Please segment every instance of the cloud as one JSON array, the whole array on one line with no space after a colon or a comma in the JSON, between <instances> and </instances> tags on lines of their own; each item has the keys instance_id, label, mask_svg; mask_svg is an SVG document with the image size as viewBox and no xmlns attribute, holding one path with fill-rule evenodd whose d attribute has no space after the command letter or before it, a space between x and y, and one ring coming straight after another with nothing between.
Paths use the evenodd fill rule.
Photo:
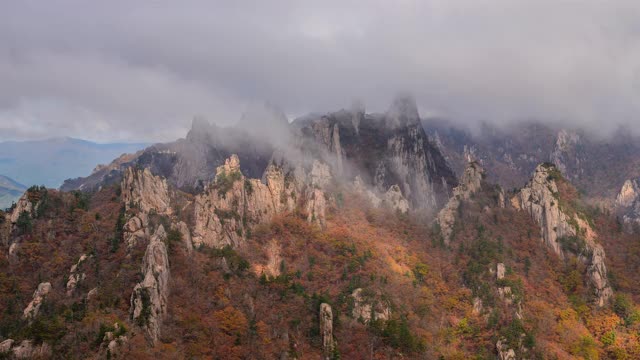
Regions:
<instances>
[{"instance_id":1,"label":"cloud","mask_svg":"<svg viewBox=\"0 0 640 360\"><path fill-rule=\"evenodd\" d=\"M170 140L184 135L193 115L201 115L222 125L237 121L247 105L263 99L279 105L290 115L346 108L356 98L363 101L369 111L384 111L397 92L413 92L423 114L436 114L469 124L485 121L505 123L531 118L600 130L612 130L622 123L636 128L640 123L640 6L633 0L606 2L598 0L530 1L487 0L435 1L330 0L313 4L297 1L170 1L136 2L117 0L99 3L74 0L47 2L16 0L3 4L0 21L0 138L25 138L68 134L98 140Z\"/></svg>"}]
</instances>

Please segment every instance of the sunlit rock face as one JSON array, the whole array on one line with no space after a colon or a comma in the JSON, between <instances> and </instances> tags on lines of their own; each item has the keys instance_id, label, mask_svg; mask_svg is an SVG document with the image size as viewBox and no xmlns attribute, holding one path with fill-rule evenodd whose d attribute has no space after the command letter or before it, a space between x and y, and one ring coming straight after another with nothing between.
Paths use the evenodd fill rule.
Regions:
<instances>
[{"instance_id":1,"label":"sunlit rock face","mask_svg":"<svg viewBox=\"0 0 640 360\"><path fill-rule=\"evenodd\" d=\"M584 246L576 256L587 264L587 276L593 288L597 306L604 306L613 293L608 281L605 260L605 253L603 247L597 243L597 235L586 220L579 213L571 214L566 213L560 206L557 184L555 180L560 174L559 170L553 164L542 164L537 167L531 180L511 201L514 207L527 212L540 227L543 243L550 248L561 258L565 258L566 254L561 243L561 239L577 238L584 242Z\"/></svg>"},{"instance_id":2,"label":"sunlit rock face","mask_svg":"<svg viewBox=\"0 0 640 360\"><path fill-rule=\"evenodd\" d=\"M251 226L268 220L276 214L281 212L294 210L299 192L297 185L293 179L284 175L283 169L272 163L264 174L265 183L258 179L248 179L241 173L239 158L233 154L225 163L217 169L215 180L200 194L195 199L195 225L192 239L194 246L198 247L203 245L211 247L238 246L244 241Z\"/></svg>"},{"instance_id":3,"label":"sunlit rock face","mask_svg":"<svg viewBox=\"0 0 640 360\"><path fill-rule=\"evenodd\" d=\"M528 212L531 216L540 226L542 239L558 256L563 257L563 253L558 239L562 237L572 236L576 236L576 230L573 226L569 224L569 217L560 209L560 205L558 199L558 190L556 182L550 178L552 171L558 171L551 165L538 165L530 182L523 188L520 191L516 197L512 199L512 205L517 208Z\"/></svg>"},{"instance_id":4,"label":"sunlit rock face","mask_svg":"<svg viewBox=\"0 0 640 360\"><path fill-rule=\"evenodd\" d=\"M153 212L163 215L170 215L172 211L170 204L169 188L166 180L158 176L154 176L147 167L141 170L131 167L126 170L122 183L122 199L128 211L130 207L136 207L145 213Z\"/></svg>"}]
</instances>

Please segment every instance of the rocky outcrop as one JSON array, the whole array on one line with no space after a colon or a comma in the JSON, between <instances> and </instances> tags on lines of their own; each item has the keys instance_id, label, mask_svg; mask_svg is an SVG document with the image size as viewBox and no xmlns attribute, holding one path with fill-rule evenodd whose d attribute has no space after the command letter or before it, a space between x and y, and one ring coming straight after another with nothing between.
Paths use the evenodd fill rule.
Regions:
<instances>
[{"instance_id":1,"label":"rocky outcrop","mask_svg":"<svg viewBox=\"0 0 640 360\"><path fill-rule=\"evenodd\" d=\"M84 261L88 259L88 257L86 254L82 254L76 264L72 265L70 269L69 279L66 284L67 295L69 296L72 295L78 283L86 278L86 274L79 271L79 267L81 266Z\"/></svg>"},{"instance_id":2,"label":"rocky outcrop","mask_svg":"<svg viewBox=\"0 0 640 360\"><path fill-rule=\"evenodd\" d=\"M19 216L25 211L31 218L33 215L33 211L36 211L32 201L30 201L28 192L25 192L16 203L16 206L11 213L10 220L11 223L14 224L18 221Z\"/></svg>"},{"instance_id":3,"label":"rocky outcrop","mask_svg":"<svg viewBox=\"0 0 640 360\"><path fill-rule=\"evenodd\" d=\"M148 229L148 215L141 211L134 214L132 214L128 221L125 224L123 228L123 237L124 241L129 248L134 246L138 243L146 240L149 236Z\"/></svg>"},{"instance_id":4,"label":"rocky outcrop","mask_svg":"<svg viewBox=\"0 0 640 360\"><path fill-rule=\"evenodd\" d=\"M390 311L389 307L377 300L377 296L369 295L371 296L365 296L362 288L357 288L351 295L354 304L353 308L352 315L355 319L362 321L365 325L372 320L381 320L385 321L390 319Z\"/></svg>"},{"instance_id":5,"label":"rocky outcrop","mask_svg":"<svg viewBox=\"0 0 640 360\"><path fill-rule=\"evenodd\" d=\"M39 345L34 345L32 340L23 340L18 346L12 346L16 343L11 338L0 343L0 354L7 354L12 353L15 359L35 359L50 358L52 354L52 349L47 343L43 343Z\"/></svg>"},{"instance_id":6,"label":"rocky outcrop","mask_svg":"<svg viewBox=\"0 0 640 360\"><path fill-rule=\"evenodd\" d=\"M500 299L503 300L506 305L509 306L515 305L515 316L522 320L522 312L520 300L516 298L512 288L509 286L505 286L501 285L501 281L505 280L506 268L504 263L498 263L496 267L496 278L498 285L497 289Z\"/></svg>"},{"instance_id":7,"label":"rocky outcrop","mask_svg":"<svg viewBox=\"0 0 640 360\"><path fill-rule=\"evenodd\" d=\"M323 302L320 306L320 312L319 316L320 320L320 332L322 339L324 359L332 359L335 347L335 343L333 335L333 316L332 309L330 305Z\"/></svg>"},{"instance_id":8,"label":"rocky outcrop","mask_svg":"<svg viewBox=\"0 0 640 360\"><path fill-rule=\"evenodd\" d=\"M631 207L640 197L640 182L637 180L626 180L616 198L615 205L618 207Z\"/></svg>"},{"instance_id":9,"label":"rocky outcrop","mask_svg":"<svg viewBox=\"0 0 640 360\"><path fill-rule=\"evenodd\" d=\"M14 341L13 339L8 339L1 342L0 343L0 353L3 354L8 353L11 349L13 345Z\"/></svg>"},{"instance_id":10,"label":"rocky outcrop","mask_svg":"<svg viewBox=\"0 0 640 360\"><path fill-rule=\"evenodd\" d=\"M504 263L498 263L496 267L496 276L497 280L500 280L504 279L506 271L506 267L505 267Z\"/></svg>"},{"instance_id":11,"label":"rocky outcrop","mask_svg":"<svg viewBox=\"0 0 640 360\"><path fill-rule=\"evenodd\" d=\"M144 256L142 268L143 280L135 286L131 298L131 315L133 320L146 331L147 338L152 342L156 342L159 338L161 331L161 323L167 311L167 300L169 292L169 275L170 277L168 257L165 242L167 235L162 225L160 225L150 240Z\"/></svg>"},{"instance_id":12,"label":"rocky outcrop","mask_svg":"<svg viewBox=\"0 0 640 360\"><path fill-rule=\"evenodd\" d=\"M515 351L509 347L506 340L504 339L499 339L496 345L499 360L515 360L517 359Z\"/></svg>"},{"instance_id":13,"label":"rocky outcrop","mask_svg":"<svg viewBox=\"0 0 640 360\"><path fill-rule=\"evenodd\" d=\"M464 172L461 178L458 186L454 188L452 197L449 200L445 206L438 214L437 219L445 244L449 245L459 207L462 201L467 200L475 193L480 190L484 171L480 165L476 162L470 162Z\"/></svg>"},{"instance_id":14,"label":"rocky outcrop","mask_svg":"<svg viewBox=\"0 0 640 360\"><path fill-rule=\"evenodd\" d=\"M565 251L559 240L564 239L579 239L585 243L575 255L588 265L587 275L595 293L597 306L603 306L612 295L612 291L608 281L604 249L596 241L597 236L595 232L579 213L568 214L560 207L558 190L556 179L560 178L561 174L556 167L550 164L542 164L537 167L532 179L512 200L512 204L515 208L526 211L540 227L542 236L542 242L551 249L561 258L565 258Z\"/></svg>"},{"instance_id":15,"label":"rocky outcrop","mask_svg":"<svg viewBox=\"0 0 640 360\"><path fill-rule=\"evenodd\" d=\"M37 316L39 312L41 306L46 296L50 291L52 287L49 282L45 282L39 284L36 290L33 295L33 299L23 311L23 319L31 320Z\"/></svg>"},{"instance_id":16,"label":"rocky outcrop","mask_svg":"<svg viewBox=\"0 0 640 360\"><path fill-rule=\"evenodd\" d=\"M169 189L166 180L158 176L154 176L147 167L142 170L130 167L125 170L122 182L122 199L128 211L132 206L137 208L146 214L154 212L158 214L169 215L173 212L170 203Z\"/></svg>"},{"instance_id":17,"label":"rocky outcrop","mask_svg":"<svg viewBox=\"0 0 640 360\"><path fill-rule=\"evenodd\" d=\"M195 225L192 239L194 246L198 247L203 245L212 247L237 246L243 242L251 225L263 222L270 219L276 214L286 211L295 210L297 198L300 193L293 177L285 174L283 168L273 163L269 165L263 176L265 183L257 179L248 179L241 173L239 160L237 156L233 155L221 166L217 170L215 181L208 185L204 192L195 198ZM310 206L311 214L315 214L317 220L324 219L323 205L324 196L321 190L317 189L317 194Z\"/></svg>"},{"instance_id":18,"label":"rocky outcrop","mask_svg":"<svg viewBox=\"0 0 640 360\"><path fill-rule=\"evenodd\" d=\"M615 205L616 214L627 230L631 232L636 228L640 228L640 179L636 179L632 180L626 180L616 198Z\"/></svg>"},{"instance_id":19,"label":"rocky outcrop","mask_svg":"<svg viewBox=\"0 0 640 360\"><path fill-rule=\"evenodd\" d=\"M567 237L576 235L576 229L569 222L571 218L560 209L558 190L557 185L554 179L561 174L552 164L542 164L537 167L531 180L512 200L512 205L517 209L527 211L534 220L540 226L542 237L542 241L556 253L559 257L564 257L559 238Z\"/></svg>"},{"instance_id":20,"label":"rocky outcrop","mask_svg":"<svg viewBox=\"0 0 640 360\"><path fill-rule=\"evenodd\" d=\"M127 336L123 334L127 331L117 322L113 324L111 331L106 331L102 340L102 347L106 348L107 354L107 358L112 358L113 356L117 356L120 351L122 346L129 340Z\"/></svg>"}]
</instances>

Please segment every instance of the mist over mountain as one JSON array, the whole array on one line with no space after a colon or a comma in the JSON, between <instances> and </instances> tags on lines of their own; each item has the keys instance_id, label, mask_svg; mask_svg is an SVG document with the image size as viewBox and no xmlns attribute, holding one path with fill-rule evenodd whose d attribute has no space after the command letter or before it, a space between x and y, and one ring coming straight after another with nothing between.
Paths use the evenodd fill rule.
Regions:
<instances>
[{"instance_id":1,"label":"mist over mountain","mask_svg":"<svg viewBox=\"0 0 640 360\"><path fill-rule=\"evenodd\" d=\"M8 45L0 49L0 140L64 135L110 142L119 141L171 142L189 130L191 116L199 114L220 126L232 125L248 104L265 99L282 107L292 118L311 112L323 113L349 106L354 96L366 104L369 112L384 112L391 99L401 90L412 93L423 116L444 116L467 126L490 122L498 126L537 119L563 127L582 127L601 133L612 133L622 124L637 134L640 109L637 65L640 57L637 22L640 11L635 0L601 1L527 1L515 3L503 0L474 1L404 1L391 5L380 2L330 0L312 6L289 0L266 2L254 0L228 6L198 1L150 7L121 0L95 5L72 0L34 6L28 2L10 1L0 15L0 42Z\"/></svg>"},{"instance_id":2,"label":"mist over mountain","mask_svg":"<svg viewBox=\"0 0 640 360\"><path fill-rule=\"evenodd\" d=\"M204 1L6 1L0 8L0 359L93 359L338 360L342 359L609 360L640 359L640 4L637 0L519 0L446 0Z\"/></svg>"}]
</instances>

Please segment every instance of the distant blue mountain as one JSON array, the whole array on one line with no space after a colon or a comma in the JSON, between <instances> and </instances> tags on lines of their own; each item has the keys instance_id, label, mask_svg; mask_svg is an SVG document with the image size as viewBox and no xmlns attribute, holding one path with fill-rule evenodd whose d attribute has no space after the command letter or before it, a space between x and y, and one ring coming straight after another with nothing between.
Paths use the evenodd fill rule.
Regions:
<instances>
[{"instance_id":1,"label":"distant blue mountain","mask_svg":"<svg viewBox=\"0 0 640 360\"><path fill-rule=\"evenodd\" d=\"M133 153L144 148L149 144L137 143L110 143L102 144L74 138L64 137L30 141L12 141L0 142L0 173L5 175L26 186L37 185L44 185L50 188L58 188L65 179L89 175L94 168L99 164L109 163L115 158L124 153Z\"/></svg>"},{"instance_id":2,"label":"distant blue mountain","mask_svg":"<svg viewBox=\"0 0 640 360\"><path fill-rule=\"evenodd\" d=\"M17 201L27 188L23 185L6 176L0 175L0 209L4 209L10 207L13 202Z\"/></svg>"}]
</instances>

